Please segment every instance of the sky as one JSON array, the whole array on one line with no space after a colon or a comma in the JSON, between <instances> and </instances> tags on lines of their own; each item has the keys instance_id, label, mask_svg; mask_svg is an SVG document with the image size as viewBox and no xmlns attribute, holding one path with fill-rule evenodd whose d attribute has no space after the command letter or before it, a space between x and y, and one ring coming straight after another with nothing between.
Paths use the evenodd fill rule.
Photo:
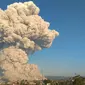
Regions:
<instances>
[{"instance_id":1,"label":"sky","mask_svg":"<svg viewBox=\"0 0 85 85\"><path fill-rule=\"evenodd\" d=\"M50 48L35 52L33 55L30 55L30 60L28 62L33 64L37 64L40 70L43 75L56 76L73 76L76 74L74 73L81 75L81 76L85 76L85 0L32 0L40 9L40 13L39 15L45 20L51 23L49 29L54 29L59 32L60 35L54 40L52 46ZM1 0L0 3L0 8L5 10L7 6L7 5L11 4L15 2L19 2L29 1L27 0Z\"/></svg>"}]
</instances>

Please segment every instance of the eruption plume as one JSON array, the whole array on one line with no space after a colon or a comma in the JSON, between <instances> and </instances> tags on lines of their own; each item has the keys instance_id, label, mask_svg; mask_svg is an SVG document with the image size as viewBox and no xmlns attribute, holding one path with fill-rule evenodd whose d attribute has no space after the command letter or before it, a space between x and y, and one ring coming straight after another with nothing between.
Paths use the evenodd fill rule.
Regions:
<instances>
[{"instance_id":1,"label":"eruption plume","mask_svg":"<svg viewBox=\"0 0 85 85\"><path fill-rule=\"evenodd\" d=\"M42 50L44 48L49 48L51 46L52 42L56 36L60 35L59 34L58 32L54 30L50 30L48 29L50 24L42 19L38 14L39 14L40 9L31 1L22 3L21 2L12 4L6 7L8 8L5 10L0 9L0 68L2 71L0 72L1 78L1 79L6 80L13 81L25 79L28 80L41 80L43 78L38 69L37 65L32 64L28 64L27 62L30 54L38 50Z\"/></svg>"}]
</instances>

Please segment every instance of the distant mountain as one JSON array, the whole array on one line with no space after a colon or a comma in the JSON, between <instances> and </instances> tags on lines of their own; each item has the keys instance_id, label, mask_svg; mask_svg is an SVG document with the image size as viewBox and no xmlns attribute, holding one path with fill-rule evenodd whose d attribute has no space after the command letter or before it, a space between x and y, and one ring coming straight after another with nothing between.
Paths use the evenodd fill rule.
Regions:
<instances>
[{"instance_id":1,"label":"distant mountain","mask_svg":"<svg viewBox=\"0 0 85 85\"><path fill-rule=\"evenodd\" d=\"M70 77L58 76L44 76L48 79L55 80L68 80Z\"/></svg>"}]
</instances>

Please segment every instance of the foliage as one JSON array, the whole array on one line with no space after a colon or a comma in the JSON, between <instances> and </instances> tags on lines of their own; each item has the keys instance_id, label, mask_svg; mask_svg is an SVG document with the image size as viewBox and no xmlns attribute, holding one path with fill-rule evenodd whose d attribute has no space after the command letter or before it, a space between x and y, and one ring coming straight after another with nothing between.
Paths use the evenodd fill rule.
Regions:
<instances>
[{"instance_id":1,"label":"foliage","mask_svg":"<svg viewBox=\"0 0 85 85\"><path fill-rule=\"evenodd\" d=\"M49 80L38 81L34 81L35 84L38 85L49 85L47 84L52 85L85 85L85 78L80 76L81 75L78 75L72 78L67 79L69 80L51 80L47 79ZM1 85L30 85L30 84L27 80L23 80L19 82L17 81L18 82L14 82L10 84L6 83L0 84ZM33 85L33 84L32 83L32 85Z\"/></svg>"}]
</instances>

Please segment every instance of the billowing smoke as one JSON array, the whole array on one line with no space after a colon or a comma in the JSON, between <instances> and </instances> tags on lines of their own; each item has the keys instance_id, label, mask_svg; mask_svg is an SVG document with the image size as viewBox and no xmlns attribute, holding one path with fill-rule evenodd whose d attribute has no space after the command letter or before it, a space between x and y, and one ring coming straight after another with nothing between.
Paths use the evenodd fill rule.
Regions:
<instances>
[{"instance_id":1,"label":"billowing smoke","mask_svg":"<svg viewBox=\"0 0 85 85\"><path fill-rule=\"evenodd\" d=\"M1 79L6 80L6 79L10 81L23 80L21 79L32 80L37 80L42 79L42 76L39 71L37 66L33 64L28 64L28 59L30 54L33 53L38 50L42 50L44 48L49 48L51 46L52 42L56 36L60 35L59 34L58 32L54 30L50 30L48 29L50 24L42 19L38 14L39 14L40 9L31 1L27 2L21 3L16 3L12 4L7 7L7 10L4 10L0 9L0 69L2 70L0 74L1 75Z\"/></svg>"}]
</instances>

